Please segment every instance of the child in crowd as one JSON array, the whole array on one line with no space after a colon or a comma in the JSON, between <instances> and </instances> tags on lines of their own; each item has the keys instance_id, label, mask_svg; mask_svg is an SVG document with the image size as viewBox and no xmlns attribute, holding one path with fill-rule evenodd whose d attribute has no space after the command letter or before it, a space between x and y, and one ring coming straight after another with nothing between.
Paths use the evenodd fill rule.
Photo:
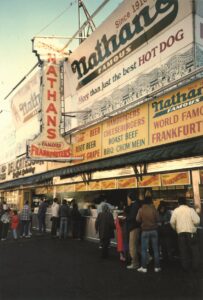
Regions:
<instances>
[{"instance_id":1,"label":"child in crowd","mask_svg":"<svg viewBox=\"0 0 203 300\"><path fill-rule=\"evenodd\" d=\"M11 227L13 235L14 240L17 240L18 238L17 229L19 225L19 217L16 210L15 211L14 209L13 214L11 218Z\"/></svg>"},{"instance_id":2,"label":"child in crowd","mask_svg":"<svg viewBox=\"0 0 203 300\"><path fill-rule=\"evenodd\" d=\"M2 232L1 239L3 241L7 239L9 227L10 222L10 218L9 209L6 209L3 213L1 217L2 228Z\"/></svg>"}]
</instances>

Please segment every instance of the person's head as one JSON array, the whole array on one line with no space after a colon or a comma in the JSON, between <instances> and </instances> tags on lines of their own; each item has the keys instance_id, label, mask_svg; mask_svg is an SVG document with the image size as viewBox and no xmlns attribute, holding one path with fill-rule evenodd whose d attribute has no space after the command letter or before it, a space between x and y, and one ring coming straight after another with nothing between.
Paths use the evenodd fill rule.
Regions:
<instances>
[{"instance_id":1,"label":"person's head","mask_svg":"<svg viewBox=\"0 0 203 300\"><path fill-rule=\"evenodd\" d=\"M165 213L166 209L166 203L162 201L161 201L158 207L159 214L160 213L162 214Z\"/></svg>"},{"instance_id":2,"label":"person's head","mask_svg":"<svg viewBox=\"0 0 203 300\"><path fill-rule=\"evenodd\" d=\"M73 204L73 209L76 210L78 209L78 205L75 201Z\"/></svg>"},{"instance_id":3,"label":"person's head","mask_svg":"<svg viewBox=\"0 0 203 300\"><path fill-rule=\"evenodd\" d=\"M29 205L29 201L27 199L25 202L25 205Z\"/></svg>"},{"instance_id":4,"label":"person's head","mask_svg":"<svg viewBox=\"0 0 203 300\"><path fill-rule=\"evenodd\" d=\"M76 203L76 199L74 197L71 202L72 206Z\"/></svg>"},{"instance_id":5,"label":"person's head","mask_svg":"<svg viewBox=\"0 0 203 300\"><path fill-rule=\"evenodd\" d=\"M106 204L105 203L102 207L102 212L109 212L110 210L109 211L109 206Z\"/></svg>"},{"instance_id":6,"label":"person's head","mask_svg":"<svg viewBox=\"0 0 203 300\"><path fill-rule=\"evenodd\" d=\"M182 196L178 198L178 204L181 205L186 205L186 198Z\"/></svg>"},{"instance_id":7,"label":"person's head","mask_svg":"<svg viewBox=\"0 0 203 300\"><path fill-rule=\"evenodd\" d=\"M152 198L150 196L146 196L144 200L144 204L152 204Z\"/></svg>"},{"instance_id":8,"label":"person's head","mask_svg":"<svg viewBox=\"0 0 203 300\"><path fill-rule=\"evenodd\" d=\"M53 200L54 203L58 203L58 198L55 197Z\"/></svg>"},{"instance_id":9,"label":"person's head","mask_svg":"<svg viewBox=\"0 0 203 300\"><path fill-rule=\"evenodd\" d=\"M134 202L136 201L136 198L134 193L130 192L129 194L128 192L127 199L127 205L129 206Z\"/></svg>"},{"instance_id":10,"label":"person's head","mask_svg":"<svg viewBox=\"0 0 203 300\"><path fill-rule=\"evenodd\" d=\"M13 210L13 214L16 215L17 215L17 210Z\"/></svg>"},{"instance_id":11,"label":"person's head","mask_svg":"<svg viewBox=\"0 0 203 300\"><path fill-rule=\"evenodd\" d=\"M63 199L62 202L63 205L66 205L67 203L66 199Z\"/></svg>"}]
</instances>

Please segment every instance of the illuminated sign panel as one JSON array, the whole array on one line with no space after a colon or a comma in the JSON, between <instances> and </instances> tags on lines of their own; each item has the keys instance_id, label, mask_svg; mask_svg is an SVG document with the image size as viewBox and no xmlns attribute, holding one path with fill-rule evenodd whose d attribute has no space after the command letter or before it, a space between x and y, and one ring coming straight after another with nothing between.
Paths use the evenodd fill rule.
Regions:
<instances>
[{"instance_id":1,"label":"illuminated sign panel","mask_svg":"<svg viewBox=\"0 0 203 300\"><path fill-rule=\"evenodd\" d=\"M157 99L141 105L129 111L109 119L95 126L85 130L75 135L74 140L74 147L73 154L75 157L84 155L84 161L94 160L111 157L123 154L141 150L153 147L196 137L203 135L203 80L201 79L188 85L173 91ZM88 149L91 144L93 149Z\"/></svg>"},{"instance_id":2,"label":"illuminated sign panel","mask_svg":"<svg viewBox=\"0 0 203 300\"><path fill-rule=\"evenodd\" d=\"M68 60L65 64L65 74L66 78L65 89L66 106L68 111L74 109L80 111L87 109L91 111L84 114L80 114L77 119L79 125L85 124L89 121L96 120L128 105L132 108L139 104L140 99L178 79L189 73L195 69L194 44L193 26L192 5L192 1L172 0L153 0L139 1L130 0L122 2L120 6L90 35L70 56Z\"/></svg>"},{"instance_id":3,"label":"illuminated sign panel","mask_svg":"<svg viewBox=\"0 0 203 300\"><path fill-rule=\"evenodd\" d=\"M160 175L158 174L156 175L149 175L143 176L143 178L142 179L138 181L138 187L147 187L160 186L161 182L160 179Z\"/></svg>"},{"instance_id":4,"label":"illuminated sign panel","mask_svg":"<svg viewBox=\"0 0 203 300\"><path fill-rule=\"evenodd\" d=\"M50 54L47 61L43 63L43 72L42 95L42 130L40 135L34 140L30 143L29 148L29 152L28 156L33 159L41 159L45 158L52 159L62 159L60 158L71 159L71 147L67 144L65 140L62 136L60 132L61 109L61 105L60 82L61 78L60 73L61 61L56 59L54 54Z\"/></svg>"},{"instance_id":5,"label":"illuminated sign panel","mask_svg":"<svg viewBox=\"0 0 203 300\"><path fill-rule=\"evenodd\" d=\"M137 181L135 177L129 177L131 178L127 178L117 179L117 184L118 189L123 189L136 188L137 186Z\"/></svg>"},{"instance_id":6,"label":"illuminated sign panel","mask_svg":"<svg viewBox=\"0 0 203 300\"><path fill-rule=\"evenodd\" d=\"M73 149L74 157L83 157L83 162L89 161L102 158L101 147L101 125L97 125L97 126L92 127L81 132L73 136Z\"/></svg>"},{"instance_id":7,"label":"illuminated sign panel","mask_svg":"<svg viewBox=\"0 0 203 300\"><path fill-rule=\"evenodd\" d=\"M125 153L142 149L148 147L148 132L147 105L143 105L133 110L121 115L112 118L108 120L103 123L102 140L102 149L103 157L107 157Z\"/></svg>"},{"instance_id":8,"label":"illuminated sign panel","mask_svg":"<svg viewBox=\"0 0 203 300\"><path fill-rule=\"evenodd\" d=\"M189 185L190 183L190 179L189 172L177 172L179 173L162 174L161 177L161 181L163 186L181 185Z\"/></svg>"},{"instance_id":9,"label":"illuminated sign panel","mask_svg":"<svg viewBox=\"0 0 203 300\"><path fill-rule=\"evenodd\" d=\"M150 122L150 146L160 145L194 137L203 135L203 80L200 80L178 90L172 92L161 97L156 100L149 103L150 109L149 108Z\"/></svg>"}]
</instances>

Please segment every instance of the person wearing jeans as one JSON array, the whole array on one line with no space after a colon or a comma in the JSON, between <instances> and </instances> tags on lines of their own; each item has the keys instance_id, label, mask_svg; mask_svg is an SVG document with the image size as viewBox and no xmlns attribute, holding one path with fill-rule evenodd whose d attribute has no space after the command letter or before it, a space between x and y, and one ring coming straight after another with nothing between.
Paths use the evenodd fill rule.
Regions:
<instances>
[{"instance_id":1,"label":"person wearing jeans","mask_svg":"<svg viewBox=\"0 0 203 300\"><path fill-rule=\"evenodd\" d=\"M139 210L137 215L136 220L141 223L142 234L141 235L141 262L142 266L138 269L139 272L146 273L147 271L148 255L149 243L150 241L152 246L154 257L154 271L157 272L161 271L160 264L158 246L158 230L157 232L158 226L159 216L157 211L153 204L152 205L152 201L151 197L147 196L148 197L145 197L144 203L140 209Z\"/></svg>"},{"instance_id":2,"label":"person wearing jeans","mask_svg":"<svg viewBox=\"0 0 203 300\"><path fill-rule=\"evenodd\" d=\"M63 198L62 204L59 209L60 223L59 233L59 237L60 239L65 238L63 239L67 238L68 234L68 223L70 215L70 210L68 204L67 206L67 201L64 199Z\"/></svg>"},{"instance_id":3,"label":"person wearing jeans","mask_svg":"<svg viewBox=\"0 0 203 300\"><path fill-rule=\"evenodd\" d=\"M178 202L179 206L173 211L171 218L170 223L173 229L177 232L178 236L178 242L180 257L181 264L184 271L194 270L194 271L198 270L200 263L199 247L198 242L197 231L197 227L200 223L200 218L194 209L188 206L185 197L179 197Z\"/></svg>"},{"instance_id":4,"label":"person wearing jeans","mask_svg":"<svg viewBox=\"0 0 203 300\"><path fill-rule=\"evenodd\" d=\"M143 231L142 233L141 240L141 246L142 244L141 251L141 258L142 266L145 270L147 267L148 261L148 257L149 241L151 241L151 245L153 250L154 258L154 263L155 269L158 269L160 266L159 258L158 241L158 234L157 230L151 230L147 231Z\"/></svg>"},{"instance_id":5,"label":"person wearing jeans","mask_svg":"<svg viewBox=\"0 0 203 300\"><path fill-rule=\"evenodd\" d=\"M138 251L139 247L140 229L140 224L136 221L136 217L139 209L140 207L140 203L139 201L132 192L127 195L127 206L125 211L126 215L126 224L129 237L129 252L131 259L131 264L127 266L127 269L138 269L139 267L139 258Z\"/></svg>"},{"instance_id":6,"label":"person wearing jeans","mask_svg":"<svg viewBox=\"0 0 203 300\"><path fill-rule=\"evenodd\" d=\"M31 215L31 210L29 206L29 202L27 201L26 200L25 204L22 209L20 213L20 237L26 237L26 238L30 237L28 233L29 226Z\"/></svg>"},{"instance_id":7,"label":"person wearing jeans","mask_svg":"<svg viewBox=\"0 0 203 300\"><path fill-rule=\"evenodd\" d=\"M51 235L53 238L57 237L57 232L59 220L59 207L58 200L59 199L55 198L53 199L53 203L51 207L51 211L52 215L51 220L52 224L51 229Z\"/></svg>"}]
</instances>

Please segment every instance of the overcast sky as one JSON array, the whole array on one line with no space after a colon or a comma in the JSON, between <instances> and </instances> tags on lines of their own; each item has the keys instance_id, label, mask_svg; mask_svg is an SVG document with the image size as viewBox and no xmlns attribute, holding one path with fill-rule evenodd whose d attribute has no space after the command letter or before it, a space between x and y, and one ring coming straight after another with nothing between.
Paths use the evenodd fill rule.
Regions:
<instances>
[{"instance_id":1,"label":"overcast sky","mask_svg":"<svg viewBox=\"0 0 203 300\"><path fill-rule=\"evenodd\" d=\"M31 40L35 35L48 36L72 36L78 29L78 8L77 6L78 0L0 0L0 36L1 40L0 53L0 65L1 69L0 76L0 110L2 109L6 110L8 101L7 100L3 100L13 88L30 70L37 62L37 59L34 53L32 53L32 44ZM97 27L123 0L109 0L109 1L94 20ZM83 1L91 15L95 10L104 0L83 0ZM85 20L84 15L82 15L82 24Z\"/></svg>"}]
</instances>

